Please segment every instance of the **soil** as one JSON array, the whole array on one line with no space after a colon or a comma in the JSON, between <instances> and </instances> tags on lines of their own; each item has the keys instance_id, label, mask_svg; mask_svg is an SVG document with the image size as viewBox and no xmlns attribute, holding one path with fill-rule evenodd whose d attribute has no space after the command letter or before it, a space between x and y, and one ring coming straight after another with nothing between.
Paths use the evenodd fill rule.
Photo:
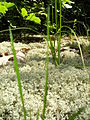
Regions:
<instances>
[{"instance_id":1,"label":"soil","mask_svg":"<svg viewBox=\"0 0 90 120\"><path fill-rule=\"evenodd\" d=\"M83 112L74 120L90 120L90 47L88 47L89 44L87 38L82 38L86 42L80 42L81 44L82 49L86 67L86 69L83 68L79 50L75 40L74 40L73 44L72 41L66 38L62 38L61 49L61 64L57 66L54 64L50 50L49 51L49 66L48 71L49 69L48 82L48 90L47 101L46 116L46 120L68 120L68 116L71 115L76 112L81 108L84 108ZM35 120L37 115L38 110L39 108L39 120L41 120L42 111L43 107L43 103L44 89L45 82L46 60L46 53L47 49L46 42L38 42L26 44L17 42L19 43L15 43L15 48L19 49L23 48L27 48L31 49L25 54L25 61L21 62L18 63L22 87L23 95L25 103L25 107L27 112L27 120L30 120L30 111L32 120ZM9 61L6 65L0 67L0 120L24 120L23 113L23 111L20 97L16 75L14 67L13 62ZM1 53L9 51L11 51L11 47L10 42L4 42L0 43L0 51ZM80 40L83 41L81 36Z\"/></svg>"}]
</instances>

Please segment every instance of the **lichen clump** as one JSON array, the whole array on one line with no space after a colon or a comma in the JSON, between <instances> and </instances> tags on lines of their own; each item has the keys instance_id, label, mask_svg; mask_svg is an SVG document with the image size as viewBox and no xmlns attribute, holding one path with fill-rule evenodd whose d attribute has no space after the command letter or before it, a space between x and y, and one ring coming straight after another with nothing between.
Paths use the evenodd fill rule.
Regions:
<instances>
[{"instance_id":1,"label":"lichen clump","mask_svg":"<svg viewBox=\"0 0 90 120\"><path fill-rule=\"evenodd\" d=\"M71 56L70 59L64 58L65 60L60 64L61 65L56 67L54 64L50 53L49 65L48 86L47 104L46 115L46 120L55 120L58 118L58 114L59 114L60 120L65 120L70 115L74 112L77 112L79 108L80 108L84 107L85 109L78 117L79 120L89 120L90 116L90 103L89 105L90 99L90 90L89 81L90 68L87 68L87 70L81 69L77 67L77 62L80 57L78 59L78 57L77 53L73 53L73 57ZM27 44L29 45L19 43L15 43L15 47L19 48L26 47L30 48L25 57L26 57L24 62L19 63L19 69L22 86L23 94L25 102L25 105L27 113L27 120L31 119L30 118L30 112L31 110L32 119L35 120L36 118L37 112L39 108L40 114L39 118L41 119L41 117L43 106L44 87L45 83L46 57L46 43L44 42L42 43L33 43ZM0 93L1 97L0 98L0 118L1 120L6 119L6 120L11 119L16 120L23 120L23 113L18 87L16 76L16 74L13 66L13 62L8 62L7 66L0 67ZM4 43L0 43L0 51L6 51L11 50L9 42L2 42ZM72 53L69 52L69 57ZM77 59L74 59L75 56L77 56ZM70 63L71 58L72 62Z\"/></svg>"}]
</instances>

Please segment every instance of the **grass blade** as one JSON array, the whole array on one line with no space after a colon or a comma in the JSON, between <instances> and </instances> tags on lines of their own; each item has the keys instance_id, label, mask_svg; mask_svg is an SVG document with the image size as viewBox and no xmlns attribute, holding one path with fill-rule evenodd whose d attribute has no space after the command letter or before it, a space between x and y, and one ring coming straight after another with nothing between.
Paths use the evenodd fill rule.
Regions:
<instances>
[{"instance_id":1,"label":"grass blade","mask_svg":"<svg viewBox=\"0 0 90 120\"><path fill-rule=\"evenodd\" d=\"M52 26L54 21L53 15L54 16L53 4L53 0L51 0L52 10ZM52 28L52 33L53 31L53 26Z\"/></svg>"},{"instance_id":2,"label":"grass blade","mask_svg":"<svg viewBox=\"0 0 90 120\"><path fill-rule=\"evenodd\" d=\"M50 47L53 59L54 59L56 66L58 65L56 56L55 47L54 47L52 42L50 38Z\"/></svg>"},{"instance_id":3,"label":"grass blade","mask_svg":"<svg viewBox=\"0 0 90 120\"><path fill-rule=\"evenodd\" d=\"M50 36L49 33L49 29L50 15L50 6L48 6L48 12L47 25L47 54L46 67L46 75L45 86L45 90L44 101L43 106L42 119L43 120L45 119L45 113L46 109L47 95L47 91L48 87L47 89L48 85L48 70L49 56L49 40Z\"/></svg>"},{"instance_id":4,"label":"grass blade","mask_svg":"<svg viewBox=\"0 0 90 120\"><path fill-rule=\"evenodd\" d=\"M12 32L10 27L9 26L10 37L11 45L13 53L14 61L14 65L17 77L18 84L19 90L20 95L23 108L24 116L24 120L26 120L26 111L24 105L24 101L23 97L21 84L19 71L18 64L15 51L14 45Z\"/></svg>"},{"instance_id":5,"label":"grass blade","mask_svg":"<svg viewBox=\"0 0 90 120\"><path fill-rule=\"evenodd\" d=\"M57 0L55 0L55 17L56 29L56 34L57 32L57 16L58 18L57 13Z\"/></svg>"},{"instance_id":6,"label":"grass blade","mask_svg":"<svg viewBox=\"0 0 90 120\"><path fill-rule=\"evenodd\" d=\"M62 5L61 4L61 0L59 0L60 8L60 31L58 41L58 64L60 64L60 53L61 41L61 14L62 16L61 11ZM58 35L57 34L57 36L58 36Z\"/></svg>"},{"instance_id":7,"label":"grass blade","mask_svg":"<svg viewBox=\"0 0 90 120\"><path fill-rule=\"evenodd\" d=\"M79 48L82 61L83 66L84 70L86 68L85 65L85 64L82 51L78 38L76 35L76 34L73 29L68 26L61 26L61 28L65 28L64 27L69 29L73 35L74 35L78 45L78 49ZM60 31L60 28L57 32L57 35Z\"/></svg>"}]
</instances>

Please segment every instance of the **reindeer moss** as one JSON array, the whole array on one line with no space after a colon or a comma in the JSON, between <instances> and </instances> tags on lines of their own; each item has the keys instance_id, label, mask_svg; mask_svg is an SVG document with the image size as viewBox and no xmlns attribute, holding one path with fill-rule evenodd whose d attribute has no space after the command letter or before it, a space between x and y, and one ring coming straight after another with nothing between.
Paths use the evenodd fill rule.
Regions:
<instances>
[{"instance_id":1,"label":"reindeer moss","mask_svg":"<svg viewBox=\"0 0 90 120\"><path fill-rule=\"evenodd\" d=\"M61 53L62 59L61 57L62 62L61 65L60 65L56 67L54 64L50 53L49 65L48 88L47 103L46 116L46 120L56 120L58 115L57 114L61 115L60 116L60 120L64 120L72 113L78 111L78 109L84 107L85 109L78 118L80 120L89 120L90 118L90 85L89 81L90 73L90 66L89 68L90 62L90 57L85 60L88 67L87 67L85 71L82 67L77 67L82 65L80 56L76 53L77 52L67 50ZM18 49L25 47L30 49L26 55L25 61L20 63L19 64L20 75L22 86L23 93L27 115L27 120L31 119L30 118L30 112L31 110L32 120L35 120L38 109L40 110L40 120L41 120L41 115L43 107L44 84L45 82L45 73L46 67L45 69L46 57L46 43L44 42L42 43L31 43L29 44L15 43L15 47ZM6 66L0 67L0 120L11 120L9 119L18 120L23 120L23 112L19 94L16 76L14 68L12 62L8 62ZM11 50L9 42L3 42L1 43L0 44L0 52L4 52L9 51ZM63 57L64 54L64 59Z\"/></svg>"}]
</instances>

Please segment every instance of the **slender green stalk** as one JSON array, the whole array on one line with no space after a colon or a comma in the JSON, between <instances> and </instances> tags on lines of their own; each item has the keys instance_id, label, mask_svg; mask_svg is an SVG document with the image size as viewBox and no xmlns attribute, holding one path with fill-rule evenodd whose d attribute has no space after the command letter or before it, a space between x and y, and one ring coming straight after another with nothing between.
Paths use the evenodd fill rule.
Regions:
<instances>
[{"instance_id":1,"label":"slender green stalk","mask_svg":"<svg viewBox=\"0 0 90 120\"><path fill-rule=\"evenodd\" d=\"M61 11L62 5L61 4L61 0L59 0L60 6L60 35L59 33L60 37L59 35L58 46L58 64L60 64L60 49L61 45L60 47L61 43L61 14L62 16Z\"/></svg>"},{"instance_id":2,"label":"slender green stalk","mask_svg":"<svg viewBox=\"0 0 90 120\"><path fill-rule=\"evenodd\" d=\"M57 0L55 0L55 17L56 29L56 33L57 31L57 16L58 18L57 13Z\"/></svg>"},{"instance_id":3,"label":"slender green stalk","mask_svg":"<svg viewBox=\"0 0 90 120\"><path fill-rule=\"evenodd\" d=\"M11 45L13 53L14 61L14 65L17 77L18 84L19 90L20 95L23 108L24 116L24 120L26 120L26 111L24 105L24 101L23 97L21 84L19 70L17 60L14 46L13 37L12 32L10 27L9 26L10 37Z\"/></svg>"},{"instance_id":4,"label":"slender green stalk","mask_svg":"<svg viewBox=\"0 0 90 120\"><path fill-rule=\"evenodd\" d=\"M54 41L54 45L51 39L50 37L50 47L53 59L54 59L56 65L58 65L56 56L55 47L55 39ZM57 0L55 0L55 16L56 20L55 18L56 26L56 33L57 31ZM54 19L53 15L54 17L53 4L53 0L51 0L52 10L52 23L51 21L52 25L53 26ZM53 28L52 26L52 31L53 33Z\"/></svg>"},{"instance_id":5,"label":"slender green stalk","mask_svg":"<svg viewBox=\"0 0 90 120\"><path fill-rule=\"evenodd\" d=\"M50 45L51 49L50 47L52 55L52 56L55 62L56 66L58 65L57 59L56 56L55 47L54 47L52 42L50 38Z\"/></svg>"},{"instance_id":6,"label":"slender green stalk","mask_svg":"<svg viewBox=\"0 0 90 120\"><path fill-rule=\"evenodd\" d=\"M83 66L85 69L85 64L82 51L80 44L76 35L74 31L72 31L74 35L76 40L77 40L77 43L79 48L82 61Z\"/></svg>"},{"instance_id":7,"label":"slender green stalk","mask_svg":"<svg viewBox=\"0 0 90 120\"><path fill-rule=\"evenodd\" d=\"M53 26L53 22L54 18L53 19L54 14L53 11L54 13L53 8L53 0L51 0L52 10L52 24Z\"/></svg>"},{"instance_id":8,"label":"slender green stalk","mask_svg":"<svg viewBox=\"0 0 90 120\"><path fill-rule=\"evenodd\" d=\"M49 38L50 40L49 30L50 16L50 6L48 6L48 11L47 24L47 54L46 67L46 74L45 87L45 91L44 100L43 107L42 120L46 119L45 118L46 105L47 99L47 91L48 87L47 89L48 85L48 70L49 56Z\"/></svg>"},{"instance_id":9,"label":"slender green stalk","mask_svg":"<svg viewBox=\"0 0 90 120\"><path fill-rule=\"evenodd\" d=\"M62 5L61 4L61 0L59 0L60 6L60 27L59 31L60 29L59 33L60 32L58 37L57 31L57 27L58 29L57 24L58 24L57 17L58 19L57 10L57 0L55 0L55 16L56 30L56 35L57 41L58 47L57 45L58 53L58 60L56 57L55 44L55 40L54 42L54 46L51 40L50 38L50 44L52 56L54 60L56 65L60 64L60 52L61 38L61 9ZM53 21L53 15L52 17L52 21ZM51 3L52 5L52 0ZM53 24L54 23L52 23L52 24Z\"/></svg>"},{"instance_id":10,"label":"slender green stalk","mask_svg":"<svg viewBox=\"0 0 90 120\"><path fill-rule=\"evenodd\" d=\"M20 27L16 28L12 28L11 30L23 30L21 29L27 30L31 30L39 34L41 33L39 32L38 32L35 30L31 28L25 27ZM9 31L9 29L4 29L6 30L1 30L0 33Z\"/></svg>"},{"instance_id":11,"label":"slender green stalk","mask_svg":"<svg viewBox=\"0 0 90 120\"><path fill-rule=\"evenodd\" d=\"M55 0L55 17L56 29L56 34L57 32L57 16L58 18L57 13L57 0ZM54 41L54 48L55 46L55 39Z\"/></svg>"},{"instance_id":12,"label":"slender green stalk","mask_svg":"<svg viewBox=\"0 0 90 120\"><path fill-rule=\"evenodd\" d=\"M81 47L77 37L76 34L73 29L72 29L68 26L62 26L62 29L64 27L69 29L71 32L72 33L74 34L75 38L77 41L78 46L80 51L81 58L82 60L83 68L85 68L85 64L83 56ZM57 33L61 30L59 29Z\"/></svg>"},{"instance_id":13,"label":"slender green stalk","mask_svg":"<svg viewBox=\"0 0 90 120\"><path fill-rule=\"evenodd\" d=\"M54 16L53 4L53 0L51 0L52 10L52 27L53 25L54 19L53 15ZM52 34L53 32L53 26L52 28Z\"/></svg>"}]
</instances>

